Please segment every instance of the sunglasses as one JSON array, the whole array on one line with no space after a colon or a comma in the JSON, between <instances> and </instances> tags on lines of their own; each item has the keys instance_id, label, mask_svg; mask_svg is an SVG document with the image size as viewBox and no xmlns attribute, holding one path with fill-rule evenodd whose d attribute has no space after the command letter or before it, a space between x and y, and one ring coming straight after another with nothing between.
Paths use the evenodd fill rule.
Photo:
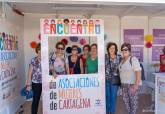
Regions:
<instances>
[{"instance_id":1,"label":"sunglasses","mask_svg":"<svg viewBox=\"0 0 165 114\"><path fill-rule=\"evenodd\" d=\"M77 51L77 49L72 49L72 51Z\"/></svg>"},{"instance_id":2,"label":"sunglasses","mask_svg":"<svg viewBox=\"0 0 165 114\"><path fill-rule=\"evenodd\" d=\"M84 49L84 51L89 51L89 49Z\"/></svg>"},{"instance_id":3,"label":"sunglasses","mask_svg":"<svg viewBox=\"0 0 165 114\"><path fill-rule=\"evenodd\" d=\"M63 50L65 49L63 48L57 47L59 48L56 49Z\"/></svg>"},{"instance_id":4,"label":"sunglasses","mask_svg":"<svg viewBox=\"0 0 165 114\"><path fill-rule=\"evenodd\" d=\"M128 49L123 49L120 51L128 51Z\"/></svg>"}]
</instances>

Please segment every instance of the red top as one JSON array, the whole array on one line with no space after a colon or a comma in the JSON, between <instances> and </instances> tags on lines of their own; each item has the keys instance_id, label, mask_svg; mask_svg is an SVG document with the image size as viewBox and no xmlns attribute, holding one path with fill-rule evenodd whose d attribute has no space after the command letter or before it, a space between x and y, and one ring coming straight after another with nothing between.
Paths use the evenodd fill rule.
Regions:
<instances>
[{"instance_id":1,"label":"red top","mask_svg":"<svg viewBox=\"0 0 165 114\"><path fill-rule=\"evenodd\" d=\"M164 61L163 63L161 62L160 63L160 72L165 72L165 61L165 54L161 54L163 55L160 55L160 61L163 61Z\"/></svg>"},{"instance_id":2,"label":"red top","mask_svg":"<svg viewBox=\"0 0 165 114\"><path fill-rule=\"evenodd\" d=\"M82 54L80 57L82 61L84 70L85 70L86 64L86 58L82 57L84 56Z\"/></svg>"}]
</instances>

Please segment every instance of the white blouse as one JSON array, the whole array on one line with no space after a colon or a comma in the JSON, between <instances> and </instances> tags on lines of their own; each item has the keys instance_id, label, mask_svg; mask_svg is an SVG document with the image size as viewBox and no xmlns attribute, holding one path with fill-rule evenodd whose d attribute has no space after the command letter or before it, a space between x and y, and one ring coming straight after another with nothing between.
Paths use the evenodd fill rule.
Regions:
<instances>
[{"instance_id":1,"label":"white blouse","mask_svg":"<svg viewBox=\"0 0 165 114\"><path fill-rule=\"evenodd\" d=\"M140 63L139 62L137 58L136 57L132 57L132 58L131 62L132 60L132 64L131 66L130 59L131 57L129 57L124 63L120 63L119 65L119 69L121 81L121 83L126 84L135 84L136 79L135 72L136 71L141 71ZM142 84L142 82L139 83Z\"/></svg>"}]
</instances>

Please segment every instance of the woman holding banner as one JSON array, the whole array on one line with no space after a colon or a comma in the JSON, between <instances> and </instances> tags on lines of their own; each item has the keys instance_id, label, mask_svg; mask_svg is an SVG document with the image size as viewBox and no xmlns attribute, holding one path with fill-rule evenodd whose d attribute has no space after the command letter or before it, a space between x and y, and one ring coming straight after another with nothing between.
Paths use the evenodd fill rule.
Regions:
<instances>
[{"instance_id":1,"label":"woman holding banner","mask_svg":"<svg viewBox=\"0 0 165 114\"><path fill-rule=\"evenodd\" d=\"M62 42L58 42L55 47L56 49L54 53L50 54L49 65L50 63L50 74L54 76L55 79L57 76L58 75L65 75L69 73L68 70L68 63L66 57L65 59L64 49L65 51L65 46Z\"/></svg>"},{"instance_id":2,"label":"woman holding banner","mask_svg":"<svg viewBox=\"0 0 165 114\"><path fill-rule=\"evenodd\" d=\"M122 88L123 100L126 108L127 114L135 114L137 113L138 105L138 98L139 88L142 83L141 80L141 69L140 64L137 58L133 56L131 56L131 44L127 43L123 43L125 44L122 44L121 49L123 56L123 58L119 66L120 75L122 86Z\"/></svg>"},{"instance_id":3,"label":"woman holding banner","mask_svg":"<svg viewBox=\"0 0 165 114\"><path fill-rule=\"evenodd\" d=\"M71 55L68 57L69 67L70 74L84 74L83 65L81 58L78 56L78 46L76 45L74 45L72 46Z\"/></svg>"},{"instance_id":4,"label":"woman holding banner","mask_svg":"<svg viewBox=\"0 0 165 114\"><path fill-rule=\"evenodd\" d=\"M107 46L107 54L105 56L105 67L106 83L106 114L115 114L116 110L117 94L118 88L120 84L120 80L118 66L120 64L121 60L122 59L120 55L117 54L118 48L117 50L117 45L115 43L111 42L109 42Z\"/></svg>"},{"instance_id":5,"label":"woman holding banner","mask_svg":"<svg viewBox=\"0 0 165 114\"><path fill-rule=\"evenodd\" d=\"M31 114L37 114L38 110L38 106L41 94L42 88L42 81L41 66L41 47L40 43L39 43L36 48L35 50L37 54L37 56L33 58L32 58L29 68L28 76L26 84L27 90L30 91L31 89L32 88L33 94L33 99L32 103ZM32 87L31 86L31 81L32 83Z\"/></svg>"},{"instance_id":6,"label":"woman holding banner","mask_svg":"<svg viewBox=\"0 0 165 114\"><path fill-rule=\"evenodd\" d=\"M89 73L97 73L98 71L98 62L97 49L97 44L92 44L90 48L91 50L90 49L90 54L87 58L86 63L86 71L87 75Z\"/></svg>"}]
</instances>

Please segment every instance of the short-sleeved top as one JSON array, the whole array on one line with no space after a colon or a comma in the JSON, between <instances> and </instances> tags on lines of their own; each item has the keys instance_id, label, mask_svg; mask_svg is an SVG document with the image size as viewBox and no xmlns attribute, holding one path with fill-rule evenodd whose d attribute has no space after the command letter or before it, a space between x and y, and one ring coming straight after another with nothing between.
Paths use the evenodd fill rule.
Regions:
<instances>
[{"instance_id":1,"label":"short-sleeved top","mask_svg":"<svg viewBox=\"0 0 165 114\"><path fill-rule=\"evenodd\" d=\"M33 57L35 58L32 58L30 65L32 65L33 69L32 70L32 82L35 83L42 83L42 76L41 72L42 74L41 67L41 59L40 61L37 57Z\"/></svg>"},{"instance_id":2,"label":"short-sleeved top","mask_svg":"<svg viewBox=\"0 0 165 114\"><path fill-rule=\"evenodd\" d=\"M135 84L136 79L135 72L136 71L141 71L140 63L139 62L137 58L136 57L132 57L132 61L131 59L132 63L132 66L130 62L131 56L123 63L121 62L119 65L119 69L121 81L121 83L126 84ZM141 85L141 82L140 83Z\"/></svg>"},{"instance_id":3,"label":"short-sleeved top","mask_svg":"<svg viewBox=\"0 0 165 114\"><path fill-rule=\"evenodd\" d=\"M67 74L66 68L67 60L66 61L65 57L60 58L56 57L56 54L55 53L51 53L50 55L49 62L51 68L53 68L49 70L54 70L55 71L57 75L63 75Z\"/></svg>"},{"instance_id":4,"label":"short-sleeved top","mask_svg":"<svg viewBox=\"0 0 165 114\"><path fill-rule=\"evenodd\" d=\"M90 56L88 56L86 60L86 73L98 73L98 57L95 58L97 59L92 60Z\"/></svg>"},{"instance_id":5,"label":"short-sleeved top","mask_svg":"<svg viewBox=\"0 0 165 114\"><path fill-rule=\"evenodd\" d=\"M116 55L116 58L112 59L107 53L105 56L105 75L107 79L111 78L113 74L114 75L119 75L119 71L118 67L122 59L121 55Z\"/></svg>"},{"instance_id":6,"label":"short-sleeved top","mask_svg":"<svg viewBox=\"0 0 165 114\"><path fill-rule=\"evenodd\" d=\"M160 72L165 72L165 64L160 63ZM160 60L164 60L165 62L165 54L161 54L163 55L160 55Z\"/></svg>"},{"instance_id":7,"label":"short-sleeved top","mask_svg":"<svg viewBox=\"0 0 165 114\"><path fill-rule=\"evenodd\" d=\"M71 56L69 56L68 59L69 65L69 69L71 74L81 74L80 64L80 60L81 58L79 56L76 62L72 62L71 60ZM71 71L73 68L73 72Z\"/></svg>"}]
</instances>

